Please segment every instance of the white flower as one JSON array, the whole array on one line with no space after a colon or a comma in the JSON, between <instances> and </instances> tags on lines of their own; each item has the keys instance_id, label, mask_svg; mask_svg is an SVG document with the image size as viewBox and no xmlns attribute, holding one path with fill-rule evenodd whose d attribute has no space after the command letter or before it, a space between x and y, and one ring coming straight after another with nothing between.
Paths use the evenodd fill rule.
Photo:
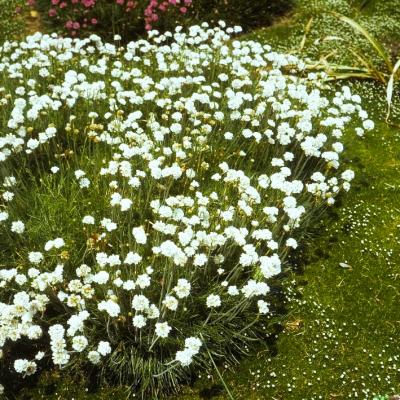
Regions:
<instances>
[{"instance_id":1,"label":"white flower","mask_svg":"<svg viewBox=\"0 0 400 400\"><path fill-rule=\"evenodd\" d=\"M34 264L38 264L42 261L44 257L42 253L40 252L31 252L28 254L28 258L30 262Z\"/></svg>"},{"instance_id":2,"label":"white flower","mask_svg":"<svg viewBox=\"0 0 400 400\"><path fill-rule=\"evenodd\" d=\"M132 200L131 200L127 198L122 198L120 202L121 211L128 211L131 207L133 203Z\"/></svg>"},{"instance_id":3,"label":"white flower","mask_svg":"<svg viewBox=\"0 0 400 400\"><path fill-rule=\"evenodd\" d=\"M137 311L143 311L148 309L150 305L150 303L148 299L143 295L135 295L132 300L132 308Z\"/></svg>"},{"instance_id":4,"label":"white flower","mask_svg":"<svg viewBox=\"0 0 400 400\"><path fill-rule=\"evenodd\" d=\"M177 297L181 299L189 296L191 288L191 284L185 279L178 279L177 285L173 288L177 296Z\"/></svg>"},{"instance_id":5,"label":"white flower","mask_svg":"<svg viewBox=\"0 0 400 400\"><path fill-rule=\"evenodd\" d=\"M104 218L104 219L100 221L102 227L103 226L108 232L115 231L113 230L117 229L117 224L115 223L111 220L107 218Z\"/></svg>"},{"instance_id":6,"label":"white flower","mask_svg":"<svg viewBox=\"0 0 400 400\"><path fill-rule=\"evenodd\" d=\"M208 260L207 256L204 254L196 254L194 258L194 260L193 264L196 266L202 266L206 264Z\"/></svg>"},{"instance_id":7,"label":"white flower","mask_svg":"<svg viewBox=\"0 0 400 400\"><path fill-rule=\"evenodd\" d=\"M25 228L25 226L23 222L19 220L20 221L16 221L12 222L11 227L11 231L18 234L22 234L24 232Z\"/></svg>"},{"instance_id":8,"label":"white flower","mask_svg":"<svg viewBox=\"0 0 400 400\"><path fill-rule=\"evenodd\" d=\"M14 197L14 193L12 192L7 191L3 193L2 196L5 201L8 202L12 201Z\"/></svg>"},{"instance_id":9,"label":"white flower","mask_svg":"<svg viewBox=\"0 0 400 400\"><path fill-rule=\"evenodd\" d=\"M191 351L193 352L191 353L197 354L202 344L201 340L199 338L195 337L190 337L185 339L185 348Z\"/></svg>"},{"instance_id":10,"label":"white flower","mask_svg":"<svg viewBox=\"0 0 400 400\"><path fill-rule=\"evenodd\" d=\"M81 352L87 347L88 343L88 341L86 337L81 335L79 336L77 336L73 337L72 342L72 347L75 351L80 352Z\"/></svg>"},{"instance_id":11,"label":"white flower","mask_svg":"<svg viewBox=\"0 0 400 400\"><path fill-rule=\"evenodd\" d=\"M44 247L45 251L49 251L53 248L57 248L58 249L64 246L65 244L64 240L61 238L56 238L56 239L48 241L45 245Z\"/></svg>"},{"instance_id":12,"label":"white flower","mask_svg":"<svg viewBox=\"0 0 400 400\"><path fill-rule=\"evenodd\" d=\"M167 295L163 301L163 304L166 305L164 306L170 310L175 311L176 311L178 306L178 300L173 296Z\"/></svg>"},{"instance_id":13,"label":"white flower","mask_svg":"<svg viewBox=\"0 0 400 400\"><path fill-rule=\"evenodd\" d=\"M289 238L286 241L286 245L289 247L293 247L291 248L296 249L298 245L297 242L294 238Z\"/></svg>"},{"instance_id":14,"label":"white flower","mask_svg":"<svg viewBox=\"0 0 400 400\"><path fill-rule=\"evenodd\" d=\"M350 170L345 170L341 175L342 179L348 182L352 181L353 180L355 175L354 171Z\"/></svg>"},{"instance_id":15,"label":"white flower","mask_svg":"<svg viewBox=\"0 0 400 400\"><path fill-rule=\"evenodd\" d=\"M96 254L96 261L99 266L103 267L107 265L109 259L107 254L103 252L100 252Z\"/></svg>"},{"instance_id":16,"label":"white flower","mask_svg":"<svg viewBox=\"0 0 400 400\"><path fill-rule=\"evenodd\" d=\"M90 181L87 177L83 178L79 180L79 184L80 188L87 188L89 187L91 182Z\"/></svg>"},{"instance_id":17,"label":"white flower","mask_svg":"<svg viewBox=\"0 0 400 400\"><path fill-rule=\"evenodd\" d=\"M269 311L269 307L268 303L262 300L258 300L257 304L259 309L260 314L267 314Z\"/></svg>"},{"instance_id":18,"label":"white flower","mask_svg":"<svg viewBox=\"0 0 400 400\"><path fill-rule=\"evenodd\" d=\"M95 274L92 278L93 281L99 284L104 284L108 282L109 278L109 276L108 272L104 271L99 271L99 272Z\"/></svg>"},{"instance_id":19,"label":"white flower","mask_svg":"<svg viewBox=\"0 0 400 400\"><path fill-rule=\"evenodd\" d=\"M98 345L97 351L100 355L105 356L111 353L111 347L109 343L110 342L104 341L100 341Z\"/></svg>"},{"instance_id":20,"label":"white flower","mask_svg":"<svg viewBox=\"0 0 400 400\"><path fill-rule=\"evenodd\" d=\"M82 220L83 225L84 224L92 225L96 222L95 221L94 217L93 217L89 215L85 216L84 217Z\"/></svg>"},{"instance_id":21,"label":"white flower","mask_svg":"<svg viewBox=\"0 0 400 400\"><path fill-rule=\"evenodd\" d=\"M146 287L150 286L151 280L149 276L150 275L144 274L140 274L142 275L139 275L135 283L136 283L137 287L138 286L142 289L146 288Z\"/></svg>"},{"instance_id":22,"label":"white flower","mask_svg":"<svg viewBox=\"0 0 400 400\"><path fill-rule=\"evenodd\" d=\"M46 354L42 351L40 351L36 353L35 358L35 359L39 361L43 359L45 355Z\"/></svg>"},{"instance_id":23,"label":"white flower","mask_svg":"<svg viewBox=\"0 0 400 400\"><path fill-rule=\"evenodd\" d=\"M121 264L120 256L118 255L109 255L107 259L107 263L108 263L110 267L116 266Z\"/></svg>"},{"instance_id":24,"label":"white flower","mask_svg":"<svg viewBox=\"0 0 400 400\"><path fill-rule=\"evenodd\" d=\"M168 324L169 323L166 322L162 323L156 323L155 328L155 332L158 337L166 338L169 334L172 329Z\"/></svg>"},{"instance_id":25,"label":"white flower","mask_svg":"<svg viewBox=\"0 0 400 400\"><path fill-rule=\"evenodd\" d=\"M29 361L25 359L16 359L14 363L14 367L15 371L21 374L23 374L27 376L32 375L36 372L37 366L35 362L33 361Z\"/></svg>"},{"instance_id":26,"label":"white flower","mask_svg":"<svg viewBox=\"0 0 400 400\"><path fill-rule=\"evenodd\" d=\"M146 244L147 240L147 235L142 226L138 227L136 227L132 229L132 233L135 239L138 244Z\"/></svg>"},{"instance_id":27,"label":"white flower","mask_svg":"<svg viewBox=\"0 0 400 400\"><path fill-rule=\"evenodd\" d=\"M124 264L132 265L136 265L140 263L142 259L142 257L137 253L129 252L126 256L125 261L124 259Z\"/></svg>"},{"instance_id":28,"label":"white flower","mask_svg":"<svg viewBox=\"0 0 400 400\"><path fill-rule=\"evenodd\" d=\"M261 271L265 278L270 278L281 273L281 261L278 256L279 255L275 254L271 256L264 256L260 257L260 267Z\"/></svg>"},{"instance_id":29,"label":"white flower","mask_svg":"<svg viewBox=\"0 0 400 400\"><path fill-rule=\"evenodd\" d=\"M74 172L76 179L80 179L82 177L86 175L87 174L83 171L81 170L77 170Z\"/></svg>"},{"instance_id":30,"label":"white flower","mask_svg":"<svg viewBox=\"0 0 400 400\"><path fill-rule=\"evenodd\" d=\"M133 326L137 328L141 328L145 326L146 324L146 318L142 315L136 315L132 320Z\"/></svg>"},{"instance_id":31,"label":"white flower","mask_svg":"<svg viewBox=\"0 0 400 400\"><path fill-rule=\"evenodd\" d=\"M17 373L24 373L26 370L27 366L29 362L27 359L16 359L14 363L14 368Z\"/></svg>"},{"instance_id":32,"label":"white flower","mask_svg":"<svg viewBox=\"0 0 400 400\"><path fill-rule=\"evenodd\" d=\"M191 351L186 349L182 351L179 351L176 353L175 360L179 362L182 366L188 366L192 363L193 359L192 360L193 355Z\"/></svg>"},{"instance_id":33,"label":"white flower","mask_svg":"<svg viewBox=\"0 0 400 400\"><path fill-rule=\"evenodd\" d=\"M6 221L8 219L9 215L6 211L2 211L1 213L0 211L0 222Z\"/></svg>"},{"instance_id":34,"label":"white flower","mask_svg":"<svg viewBox=\"0 0 400 400\"><path fill-rule=\"evenodd\" d=\"M363 122L363 128L367 130L371 130L374 129L375 124L374 123L372 120L368 119Z\"/></svg>"},{"instance_id":35,"label":"white flower","mask_svg":"<svg viewBox=\"0 0 400 400\"><path fill-rule=\"evenodd\" d=\"M100 356L99 352L95 351L90 351L88 354L88 358L90 362L94 364L98 364L100 361L101 356Z\"/></svg>"},{"instance_id":36,"label":"white flower","mask_svg":"<svg viewBox=\"0 0 400 400\"><path fill-rule=\"evenodd\" d=\"M233 285L228 287L228 291L227 289L229 295L234 296L239 295L240 293L237 287Z\"/></svg>"},{"instance_id":37,"label":"white flower","mask_svg":"<svg viewBox=\"0 0 400 400\"><path fill-rule=\"evenodd\" d=\"M111 300L106 300L108 301L101 301L98 305L98 309L101 311L105 311L112 317L117 317L120 313L120 306L115 302Z\"/></svg>"},{"instance_id":38,"label":"white flower","mask_svg":"<svg viewBox=\"0 0 400 400\"><path fill-rule=\"evenodd\" d=\"M221 303L221 300L219 295L214 295L212 294L208 296L206 300L206 304L208 308L215 308L220 307Z\"/></svg>"}]
</instances>

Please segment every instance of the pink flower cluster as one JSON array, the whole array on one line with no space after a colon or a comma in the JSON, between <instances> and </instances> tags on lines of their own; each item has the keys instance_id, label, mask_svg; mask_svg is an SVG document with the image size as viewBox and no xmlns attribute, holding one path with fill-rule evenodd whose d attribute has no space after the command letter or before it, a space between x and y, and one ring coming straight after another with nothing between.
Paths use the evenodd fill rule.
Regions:
<instances>
[{"instance_id":1,"label":"pink flower cluster","mask_svg":"<svg viewBox=\"0 0 400 400\"><path fill-rule=\"evenodd\" d=\"M66 14L70 16L64 25L71 35L75 36L80 29L86 29L98 24L98 20L95 16L96 6L102 7L101 1L97 0L50 0L51 5L48 14L51 17L57 17L61 14ZM132 0L115 0L114 3L124 8L124 13L129 13L136 7L137 3ZM107 0L108 3L112 3L113 0Z\"/></svg>"},{"instance_id":2,"label":"pink flower cluster","mask_svg":"<svg viewBox=\"0 0 400 400\"><path fill-rule=\"evenodd\" d=\"M156 0L150 0L150 1L144 12L145 28L147 31L152 29L152 23L157 22L159 18L158 11L165 13L170 6L178 8L181 14L186 14L188 7L192 4L192 0L160 0L162 1Z\"/></svg>"},{"instance_id":3,"label":"pink flower cluster","mask_svg":"<svg viewBox=\"0 0 400 400\"><path fill-rule=\"evenodd\" d=\"M85 31L91 31L98 25L97 30L101 30L101 26L108 29L117 21L115 26L112 26L112 30L117 32L122 31L128 32L153 29L154 24L161 19L161 15L166 15L162 18L168 18L167 14L176 19L176 13L183 15L187 13L188 9L192 4L194 0L25 0L29 5L34 6L34 2L46 4L49 17L57 19L70 35L75 36ZM140 27L140 21L144 22Z\"/></svg>"}]
</instances>

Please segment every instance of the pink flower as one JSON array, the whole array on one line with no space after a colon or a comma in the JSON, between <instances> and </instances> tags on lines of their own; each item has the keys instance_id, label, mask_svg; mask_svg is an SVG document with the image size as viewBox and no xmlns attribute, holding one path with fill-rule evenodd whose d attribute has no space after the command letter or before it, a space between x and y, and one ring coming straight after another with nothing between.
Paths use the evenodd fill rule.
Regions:
<instances>
[{"instance_id":1,"label":"pink flower","mask_svg":"<svg viewBox=\"0 0 400 400\"><path fill-rule=\"evenodd\" d=\"M152 27L150 24L146 24L145 26L145 30L148 31L149 31L153 28Z\"/></svg>"},{"instance_id":2,"label":"pink flower","mask_svg":"<svg viewBox=\"0 0 400 400\"><path fill-rule=\"evenodd\" d=\"M98 23L97 19L96 18L92 18L91 21L92 24L95 25Z\"/></svg>"},{"instance_id":3,"label":"pink flower","mask_svg":"<svg viewBox=\"0 0 400 400\"><path fill-rule=\"evenodd\" d=\"M95 5L95 0L82 0L82 4L87 8L92 7Z\"/></svg>"},{"instance_id":4,"label":"pink flower","mask_svg":"<svg viewBox=\"0 0 400 400\"><path fill-rule=\"evenodd\" d=\"M55 5L59 4L60 0L51 0L51 4L54 5Z\"/></svg>"},{"instance_id":5,"label":"pink flower","mask_svg":"<svg viewBox=\"0 0 400 400\"><path fill-rule=\"evenodd\" d=\"M68 29L73 29L73 22L72 20L68 20L65 24L65 27Z\"/></svg>"},{"instance_id":6,"label":"pink flower","mask_svg":"<svg viewBox=\"0 0 400 400\"><path fill-rule=\"evenodd\" d=\"M57 13L56 9L52 8L48 11L48 15L51 17L53 17L57 15Z\"/></svg>"},{"instance_id":7,"label":"pink flower","mask_svg":"<svg viewBox=\"0 0 400 400\"><path fill-rule=\"evenodd\" d=\"M123 5L124 4L124 0L116 0L116 3L120 5Z\"/></svg>"},{"instance_id":8,"label":"pink flower","mask_svg":"<svg viewBox=\"0 0 400 400\"><path fill-rule=\"evenodd\" d=\"M73 29L78 30L80 27L80 23L78 22L74 22L73 25Z\"/></svg>"},{"instance_id":9,"label":"pink flower","mask_svg":"<svg viewBox=\"0 0 400 400\"><path fill-rule=\"evenodd\" d=\"M185 14L187 12L187 8L186 7L182 7L179 9L182 14Z\"/></svg>"},{"instance_id":10,"label":"pink flower","mask_svg":"<svg viewBox=\"0 0 400 400\"><path fill-rule=\"evenodd\" d=\"M67 3L66 2L62 2L62 4L61 2L59 6L60 8L61 9L66 8L67 7Z\"/></svg>"}]
</instances>

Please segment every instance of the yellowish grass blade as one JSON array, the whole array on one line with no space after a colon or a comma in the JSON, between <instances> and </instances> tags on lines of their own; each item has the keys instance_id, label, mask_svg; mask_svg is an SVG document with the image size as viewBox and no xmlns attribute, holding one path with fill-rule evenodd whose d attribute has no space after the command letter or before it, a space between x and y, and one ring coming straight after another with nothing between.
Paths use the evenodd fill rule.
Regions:
<instances>
[{"instance_id":1,"label":"yellowish grass blade","mask_svg":"<svg viewBox=\"0 0 400 400\"><path fill-rule=\"evenodd\" d=\"M393 69L388 82L386 93L388 108L387 114L386 117L386 122L389 119L391 110L392 98L394 83L395 77L397 72L400 67L400 58L399 58L396 63Z\"/></svg>"},{"instance_id":2,"label":"yellowish grass blade","mask_svg":"<svg viewBox=\"0 0 400 400\"><path fill-rule=\"evenodd\" d=\"M305 28L305 31L298 51L301 52L304 48L307 38L308 35L311 29L311 28L313 21L313 17L311 17L308 22Z\"/></svg>"}]
</instances>

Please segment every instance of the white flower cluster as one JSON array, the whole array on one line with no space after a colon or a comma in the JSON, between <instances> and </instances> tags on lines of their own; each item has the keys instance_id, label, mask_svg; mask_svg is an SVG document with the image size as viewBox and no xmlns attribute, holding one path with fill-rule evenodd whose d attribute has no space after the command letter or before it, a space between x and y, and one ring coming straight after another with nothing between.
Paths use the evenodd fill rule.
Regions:
<instances>
[{"instance_id":1,"label":"white flower cluster","mask_svg":"<svg viewBox=\"0 0 400 400\"><path fill-rule=\"evenodd\" d=\"M16 264L0 270L0 349L22 338L36 339L43 335L45 312L49 307L59 313L48 322L49 346L47 350L56 365L65 366L76 356L96 364L115 350L117 332L127 332L144 350L169 346L161 361L188 367L202 348L201 332L191 328L240 316L240 312L253 313L255 318L269 313L269 279L281 273L287 253L296 247L303 221L320 206L332 204L340 190L349 190L353 171L340 171L340 155L344 147L339 141L348 122L359 120L358 135L374 126L360 106L361 99L347 89L325 96L315 76L300 78L289 71L302 70L304 64L294 56L275 53L268 46L252 41L236 41L230 36L241 29L220 27L211 29L207 24L160 35L152 31L150 40L137 40L120 49L94 35L84 40L36 34L21 42L6 42L0 49L1 99L2 115L8 116L0 136L1 173L20 164L12 159L25 160L42 192L58 184L68 188L72 199L64 213L75 213L67 230L55 225L44 243L31 243L30 236L37 238L38 227L18 213L23 202L25 172L12 170L3 177L0 219L1 234L17 243L30 243L28 249L13 248ZM26 376L36 371L36 361L21 359L14 361L15 370ZM51 168L42 166L40 157L48 159ZM68 251L77 255L68 262ZM43 232L49 227L39 225Z\"/></svg>"}]
</instances>

